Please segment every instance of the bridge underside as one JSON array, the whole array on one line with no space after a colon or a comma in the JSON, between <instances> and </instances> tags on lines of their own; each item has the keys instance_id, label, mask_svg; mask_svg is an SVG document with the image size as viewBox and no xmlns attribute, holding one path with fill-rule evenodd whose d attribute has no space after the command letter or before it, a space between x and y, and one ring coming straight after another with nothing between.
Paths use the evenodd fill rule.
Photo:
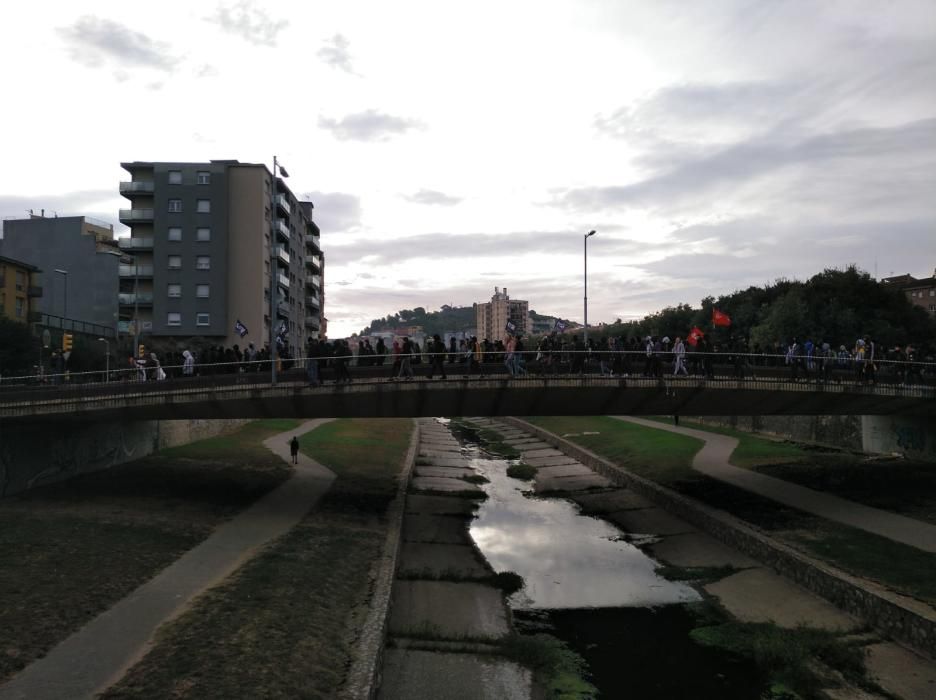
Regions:
<instances>
[{"instance_id":1,"label":"bridge underside","mask_svg":"<svg viewBox=\"0 0 936 700\"><path fill-rule=\"evenodd\" d=\"M333 417L361 417L595 415L906 415L936 419L936 402L929 393L896 392L888 393L855 386L778 384L741 381L674 381L556 378L536 380L476 379L465 380L394 382L364 382L310 389L298 383L241 385L161 390L154 385L137 392L127 392L125 386L83 397L47 397L26 403L0 406L0 417L7 428L19 422L42 423L67 421L164 420L291 417L300 418Z\"/></svg>"}]
</instances>

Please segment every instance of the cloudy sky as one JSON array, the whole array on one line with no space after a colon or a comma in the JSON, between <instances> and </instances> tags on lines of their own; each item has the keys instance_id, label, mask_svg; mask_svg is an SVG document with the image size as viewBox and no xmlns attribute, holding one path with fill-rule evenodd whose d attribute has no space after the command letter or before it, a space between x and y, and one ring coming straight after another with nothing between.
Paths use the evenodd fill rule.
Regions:
<instances>
[{"instance_id":1,"label":"cloudy sky","mask_svg":"<svg viewBox=\"0 0 936 700\"><path fill-rule=\"evenodd\" d=\"M936 1L637 1L314 2L244 0L225 2L32 1L0 7L4 88L0 216L22 216L28 208L93 215L116 222L121 160L195 161L221 158L270 163L275 153L288 168L293 191L314 201L326 256L326 310L333 338L357 331L371 319L404 308L468 304L489 298L496 284L541 312L582 320L583 234L596 228L588 244L589 322L639 316L662 307L785 277L805 278L826 267L855 263L873 273L930 275L936 265Z\"/></svg>"}]
</instances>

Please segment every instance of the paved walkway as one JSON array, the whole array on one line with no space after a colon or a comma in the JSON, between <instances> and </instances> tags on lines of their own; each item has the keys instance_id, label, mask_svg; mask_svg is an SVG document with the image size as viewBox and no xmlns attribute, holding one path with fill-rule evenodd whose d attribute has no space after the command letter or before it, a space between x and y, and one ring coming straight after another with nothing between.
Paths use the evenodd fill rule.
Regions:
<instances>
[{"instance_id":1,"label":"paved walkway","mask_svg":"<svg viewBox=\"0 0 936 700\"><path fill-rule=\"evenodd\" d=\"M826 493L804 487L750 470L733 466L728 460L738 443L736 438L706 431L667 425L659 422L624 416L614 416L619 420L689 436L704 441L704 446L693 459L692 468L711 477L784 504L829 520L841 523L932 553L936 553L936 526L897 514L860 504Z\"/></svg>"},{"instance_id":2,"label":"paved walkway","mask_svg":"<svg viewBox=\"0 0 936 700\"><path fill-rule=\"evenodd\" d=\"M135 591L56 646L44 657L30 665L0 688L0 700L50 700L90 698L113 684L144 655L157 628L178 615L198 594L222 581L253 556L264 545L294 527L328 490L335 475L326 468L300 454L294 475L243 512L221 526L203 542ZM293 437L314 429L332 419L306 421L298 428L267 439L263 444L286 461L290 461L288 441Z\"/></svg>"}]
</instances>

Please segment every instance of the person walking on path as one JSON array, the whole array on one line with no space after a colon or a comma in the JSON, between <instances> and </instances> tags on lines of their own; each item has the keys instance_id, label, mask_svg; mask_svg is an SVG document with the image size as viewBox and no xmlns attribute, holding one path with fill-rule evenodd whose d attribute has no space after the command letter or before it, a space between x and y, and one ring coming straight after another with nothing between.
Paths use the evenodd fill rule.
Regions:
<instances>
[{"instance_id":1,"label":"person walking on path","mask_svg":"<svg viewBox=\"0 0 936 700\"><path fill-rule=\"evenodd\" d=\"M192 354L188 349L182 352L184 360L183 361L183 375L188 377L193 376L194 372L194 358Z\"/></svg>"},{"instance_id":2,"label":"person walking on path","mask_svg":"<svg viewBox=\"0 0 936 700\"><path fill-rule=\"evenodd\" d=\"M298 437L294 435L289 443L290 447L290 452L293 465L294 464L298 464L299 442Z\"/></svg>"},{"instance_id":3,"label":"person walking on path","mask_svg":"<svg viewBox=\"0 0 936 700\"><path fill-rule=\"evenodd\" d=\"M437 369L443 380L447 378L444 364L446 347L444 343L438 334L435 334L429 344L430 360L431 362L428 377L431 380L434 376Z\"/></svg>"},{"instance_id":4,"label":"person walking on path","mask_svg":"<svg viewBox=\"0 0 936 700\"><path fill-rule=\"evenodd\" d=\"M688 376L688 372L685 363L685 358L686 352L684 343L680 337L677 337L673 348L674 358L674 370L673 375L678 376L681 370L684 375Z\"/></svg>"},{"instance_id":5,"label":"person walking on path","mask_svg":"<svg viewBox=\"0 0 936 700\"><path fill-rule=\"evenodd\" d=\"M409 337L404 337L400 356L399 377L405 380L409 380L413 379L413 371L411 366L412 360L412 356L414 351L413 344Z\"/></svg>"}]
</instances>

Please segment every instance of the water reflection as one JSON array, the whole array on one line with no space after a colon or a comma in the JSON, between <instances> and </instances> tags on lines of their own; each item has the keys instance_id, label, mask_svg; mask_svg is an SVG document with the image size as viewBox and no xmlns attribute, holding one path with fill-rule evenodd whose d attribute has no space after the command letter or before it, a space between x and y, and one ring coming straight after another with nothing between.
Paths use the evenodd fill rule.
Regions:
<instances>
[{"instance_id":1,"label":"water reflection","mask_svg":"<svg viewBox=\"0 0 936 700\"><path fill-rule=\"evenodd\" d=\"M574 503L561 499L530 498L523 493L531 487L526 483L506 476L507 461L486 458L476 449L469 452L473 467L491 481L483 487L489 498L482 503L470 528L471 535L490 564L497 571L514 571L524 578L525 588L510 598L511 606L518 609L536 609L651 606L699 600L699 595L686 585L665 580L654 573L655 562L631 544L617 540L624 533L605 521L581 515Z\"/></svg>"}]
</instances>

